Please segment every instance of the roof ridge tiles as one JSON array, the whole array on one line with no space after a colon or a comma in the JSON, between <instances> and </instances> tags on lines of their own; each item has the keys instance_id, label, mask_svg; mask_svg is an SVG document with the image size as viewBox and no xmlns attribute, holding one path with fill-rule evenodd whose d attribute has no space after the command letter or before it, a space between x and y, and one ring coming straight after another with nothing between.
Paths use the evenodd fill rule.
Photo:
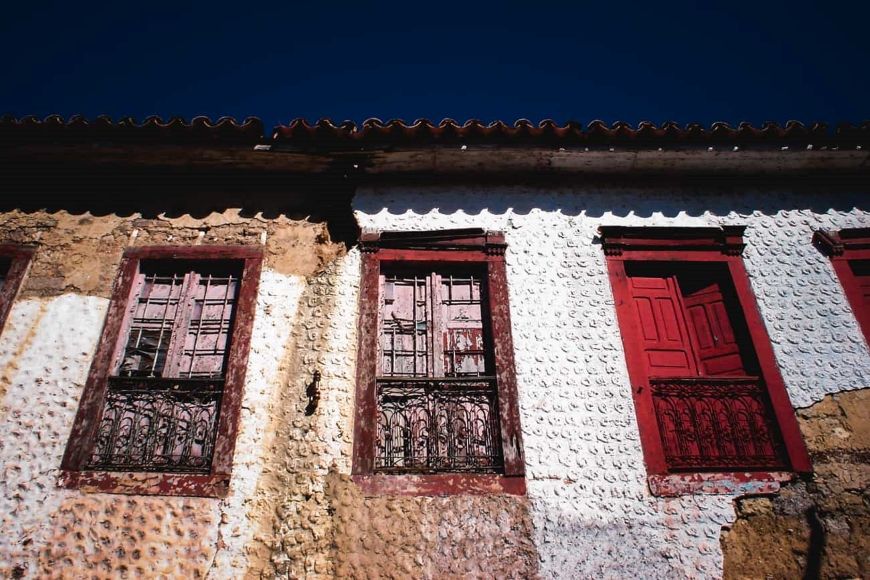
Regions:
<instances>
[{"instance_id":1,"label":"roof ridge tiles","mask_svg":"<svg viewBox=\"0 0 870 580\"><path fill-rule=\"evenodd\" d=\"M609 124L599 119L584 123L572 120L560 124L550 117L537 123L522 117L509 124L499 119L488 123L475 117L461 123L447 116L436 123L426 118L417 118L411 124L397 117L385 121L372 117L358 124L348 120L337 122L324 117L311 124L303 117L276 126L269 137L263 137L263 122L257 117L247 117L240 121L230 116L222 116L214 120L206 116L195 116L188 121L178 115L165 119L154 114L140 121L132 117L112 118L103 114L90 119L80 115L64 117L53 113L41 119L32 115L17 117L6 115L0 117L0 142L34 141L39 142L142 142L168 144L254 144L267 141L279 146L313 148L376 146L386 147L461 143L539 146L614 145L644 147L659 145L715 145L725 143L740 145L751 143L768 146L806 141L807 145L860 146L870 141L870 121L832 125L821 122L805 123L791 119L782 124L772 121L755 124L743 121L735 125L720 121L711 124L639 121L635 126L623 120Z\"/></svg>"},{"instance_id":2,"label":"roof ridge tiles","mask_svg":"<svg viewBox=\"0 0 870 580\"><path fill-rule=\"evenodd\" d=\"M247 117L241 122L230 116L223 116L214 121L206 116L196 116L188 121L182 117L175 116L165 119L156 115L148 116L141 121L129 116L114 119L107 115L99 115L91 119L78 114L65 118L54 113L41 120L34 116L16 118L7 114L0 118L0 142L10 143L31 142L53 142L76 143L82 142L186 144L230 144L235 145L261 142L263 135L263 125L261 120L255 117Z\"/></svg>"}]
</instances>

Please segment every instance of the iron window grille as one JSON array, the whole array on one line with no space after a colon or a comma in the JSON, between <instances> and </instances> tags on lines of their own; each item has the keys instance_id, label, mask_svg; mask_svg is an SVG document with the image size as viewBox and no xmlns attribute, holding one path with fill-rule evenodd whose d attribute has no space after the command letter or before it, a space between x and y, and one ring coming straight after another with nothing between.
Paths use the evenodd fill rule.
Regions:
<instances>
[{"instance_id":1,"label":"iron window grille","mask_svg":"<svg viewBox=\"0 0 870 580\"><path fill-rule=\"evenodd\" d=\"M426 232L385 232L364 234L360 244L363 255L353 472L358 481L374 492L419 493L489 492L524 493L524 466L518 414L504 256L505 247L503 235L473 229Z\"/></svg>"},{"instance_id":2,"label":"iron window grille","mask_svg":"<svg viewBox=\"0 0 870 580\"><path fill-rule=\"evenodd\" d=\"M600 227L623 340L646 463L650 475L687 472L809 471L809 460L762 321L756 308L742 260L742 226L721 228L646 228Z\"/></svg>"},{"instance_id":3,"label":"iron window grille","mask_svg":"<svg viewBox=\"0 0 870 580\"><path fill-rule=\"evenodd\" d=\"M200 247L196 248L139 248L126 251L105 327L64 460L64 468L72 485L87 478L86 473L145 472L177 475L173 482L195 485L181 491L188 495L222 495L228 480L257 283L261 259L259 248ZM166 484L158 491L144 489L143 493L174 492ZM192 480L177 479L184 475L198 477Z\"/></svg>"},{"instance_id":4,"label":"iron window grille","mask_svg":"<svg viewBox=\"0 0 870 580\"><path fill-rule=\"evenodd\" d=\"M381 274L379 358L377 385L378 416L375 470L379 472L500 471L502 467L498 422L496 378L492 375L491 344L482 318L487 298L484 281L477 271L414 272L402 268Z\"/></svg>"}]
</instances>

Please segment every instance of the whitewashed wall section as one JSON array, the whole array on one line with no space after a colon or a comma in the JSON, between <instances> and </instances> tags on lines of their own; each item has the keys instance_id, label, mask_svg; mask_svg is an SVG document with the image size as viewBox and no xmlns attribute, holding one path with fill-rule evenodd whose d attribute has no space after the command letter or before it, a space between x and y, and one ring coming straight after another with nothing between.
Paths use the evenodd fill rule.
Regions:
<instances>
[{"instance_id":1,"label":"whitewashed wall section","mask_svg":"<svg viewBox=\"0 0 870 580\"><path fill-rule=\"evenodd\" d=\"M240 419L240 428L235 447L229 496L218 504L221 514L215 558L210 572L213 578L228 578L240 576L248 567L246 548L252 541L257 530L252 515L255 506L252 502L263 467L263 454L266 450L267 431L270 426L270 403L285 386L283 382L285 375L281 366L296 317L300 298L305 286L305 279L299 276L284 275L264 268L260 281Z\"/></svg>"},{"instance_id":2,"label":"whitewashed wall section","mask_svg":"<svg viewBox=\"0 0 870 580\"><path fill-rule=\"evenodd\" d=\"M505 231L509 246L507 260L521 415L537 545L543 577L708 577L721 575L722 559L719 541L721 526L733 520L732 497L701 495L672 499L655 498L649 495L625 362L603 255L594 237L601 224L692 226L730 224L747 225L745 263L794 406L807 406L831 392L870 386L870 354L828 262L810 244L813 229L870 226L859 194L833 196L766 192L718 193L665 191L499 188L391 188L361 190L354 201L360 227L382 230L418 230L475 227Z\"/></svg>"},{"instance_id":3,"label":"whitewashed wall section","mask_svg":"<svg viewBox=\"0 0 870 580\"><path fill-rule=\"evenodd\" d=\"M305 279L264 270L260 282L230 495L226 500L89 494L57 488L58 470L108 305L108 299L67 294L52 298L19 300L14 304L0 339L0 530L0 576L60 577L74 569L78 577L90 571L101 576L190 577L208 574L220 579L243 575L248 565L245 550L255 531L251 501L260 473L269 402L282 385L281 360L293 326Z\"/></svg>"},{"instance_id":4,"label":"whitewashed wall section","mask_svg":"<svg viewBox=\"0 0 870 580\"><path fill-rule=\"evenodd\" d=\"M10 575L13 568L33 574L37 567L38 546L42 546L51 532L50 516L56 511L65 492L57 488L57 472L93 352L97 342L108 303L106 299L65 295L52 299L31 299L15 303L0 337L1 398L0 403L0 527L0 573Z\"/></svg>"}]
</instances>

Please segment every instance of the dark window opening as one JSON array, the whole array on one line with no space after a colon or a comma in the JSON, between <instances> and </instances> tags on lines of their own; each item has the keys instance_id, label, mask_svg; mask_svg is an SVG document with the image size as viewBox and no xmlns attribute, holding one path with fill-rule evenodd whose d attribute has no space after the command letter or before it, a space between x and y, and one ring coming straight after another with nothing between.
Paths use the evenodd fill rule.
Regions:
<instances>
[{"instance_id":1,"label":"dark window opening","mask_svg":"<svg viewBox=\"0 0 870 580\"><path fill-rule=\"evenodd\" d=\"M9 271L11 266L11 261L7 258L0 257L0 292L2 292Z\"/></svg>"}]
</instances>

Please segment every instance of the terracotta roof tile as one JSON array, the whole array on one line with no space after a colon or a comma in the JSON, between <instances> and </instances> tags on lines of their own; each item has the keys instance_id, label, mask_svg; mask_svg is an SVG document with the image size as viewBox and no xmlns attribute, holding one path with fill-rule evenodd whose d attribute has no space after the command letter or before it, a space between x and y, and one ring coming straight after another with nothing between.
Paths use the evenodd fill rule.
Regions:
<instances>
[{"instance_id":1,"label":"terracotta roof tile","mask_svg":"<svg viewBox=\"0 0 870 580\"><path fill-rule=\"evenodd\" d=\"M133 118L123 118L115 121L104 115L89 121L81 116L73 116L66 120L58 115L52 115L41 120L32 116L17 118L6 116L0 117L0 142L11 143L36 142L59 142L68 143L95 142L147 144L252 145L262 141L263 125L259 118L249 117L240 123L230 117L222 117L213 123L208 117L198 116L188 122L180 118L173 118L166 121L156 116L150 116L140 123Z\"/></svg>"},{"instance_id":2,"label":"terracotta roof tile","mask_svg":"<svg viewBox=\"0 0 870 580\"><path fill-rule=\"evenodd\" d=\"M176 117L166 121L158 117L148 117L141 123L129 117L115 121L105 115L89 120L77 115L67 119L53 115L41 120L31 116L19 118L7 116L0 118L0 143L11 144L31 142L159 144L237 146L270 143L277 148L305 150L351 150L448 145L487 145L578 148L615 147L631 149L698 147L765 147L824 148L870 146L870 120L856 125L844 124L832 128L823 123L803 124L794 120L782 125L770 122L757 126L744 122L735 127L718 121L708 127L695 123L685 125L669 122L658 125L643 121L634 126L622 121L609 125L598 119L587 124L571 121L561 125L549 119L536 124L522 118L510 125L500 121L487 124L475 119L461 123L448 118L436 124L424 118L410 123L396 119L385 122L372 118L358 125L349 121L337 123L325 118L310 125L305 119L296 119L287 124L275 127L269 137L263 136L264 126L258 118L250 117L241 122L229 117L223 117L213 122L205 117L195 117L189 122Z\"/></svg>"},{"instance_id":3,"label":"terracotta roof tile","mask_svg":"<svg viewBox=\"0 0 870 580\"><path fill-rule=\"evenodd\" d=\"M296 119L288 124L275 127L271 143L290 148L355 148L465 144L576 147L617 146L636 148L695 146L741 145L777 146L852 147L870 144L870 120L857 125L844 124L832 129L822 122L806 125L793 120L783 125L769 122L757 127L745 122L733 127L726 123L717 122L708 127L695 123L682 126L670 121L659 125L642 121L636 127L626 122L617 122L610 125L598 120L583 125L573 121L560 125L549 119L536 124L522 118L510 126L501 121L486 124L474 119L461 124L452 119L445 119L437 125L426 119L419 119L410 124L400 120L383 121L370 118L358 126L348 122L335 124L329 120L321 120L312 126L303 119Z\"/></svg>"}]
</instances>

